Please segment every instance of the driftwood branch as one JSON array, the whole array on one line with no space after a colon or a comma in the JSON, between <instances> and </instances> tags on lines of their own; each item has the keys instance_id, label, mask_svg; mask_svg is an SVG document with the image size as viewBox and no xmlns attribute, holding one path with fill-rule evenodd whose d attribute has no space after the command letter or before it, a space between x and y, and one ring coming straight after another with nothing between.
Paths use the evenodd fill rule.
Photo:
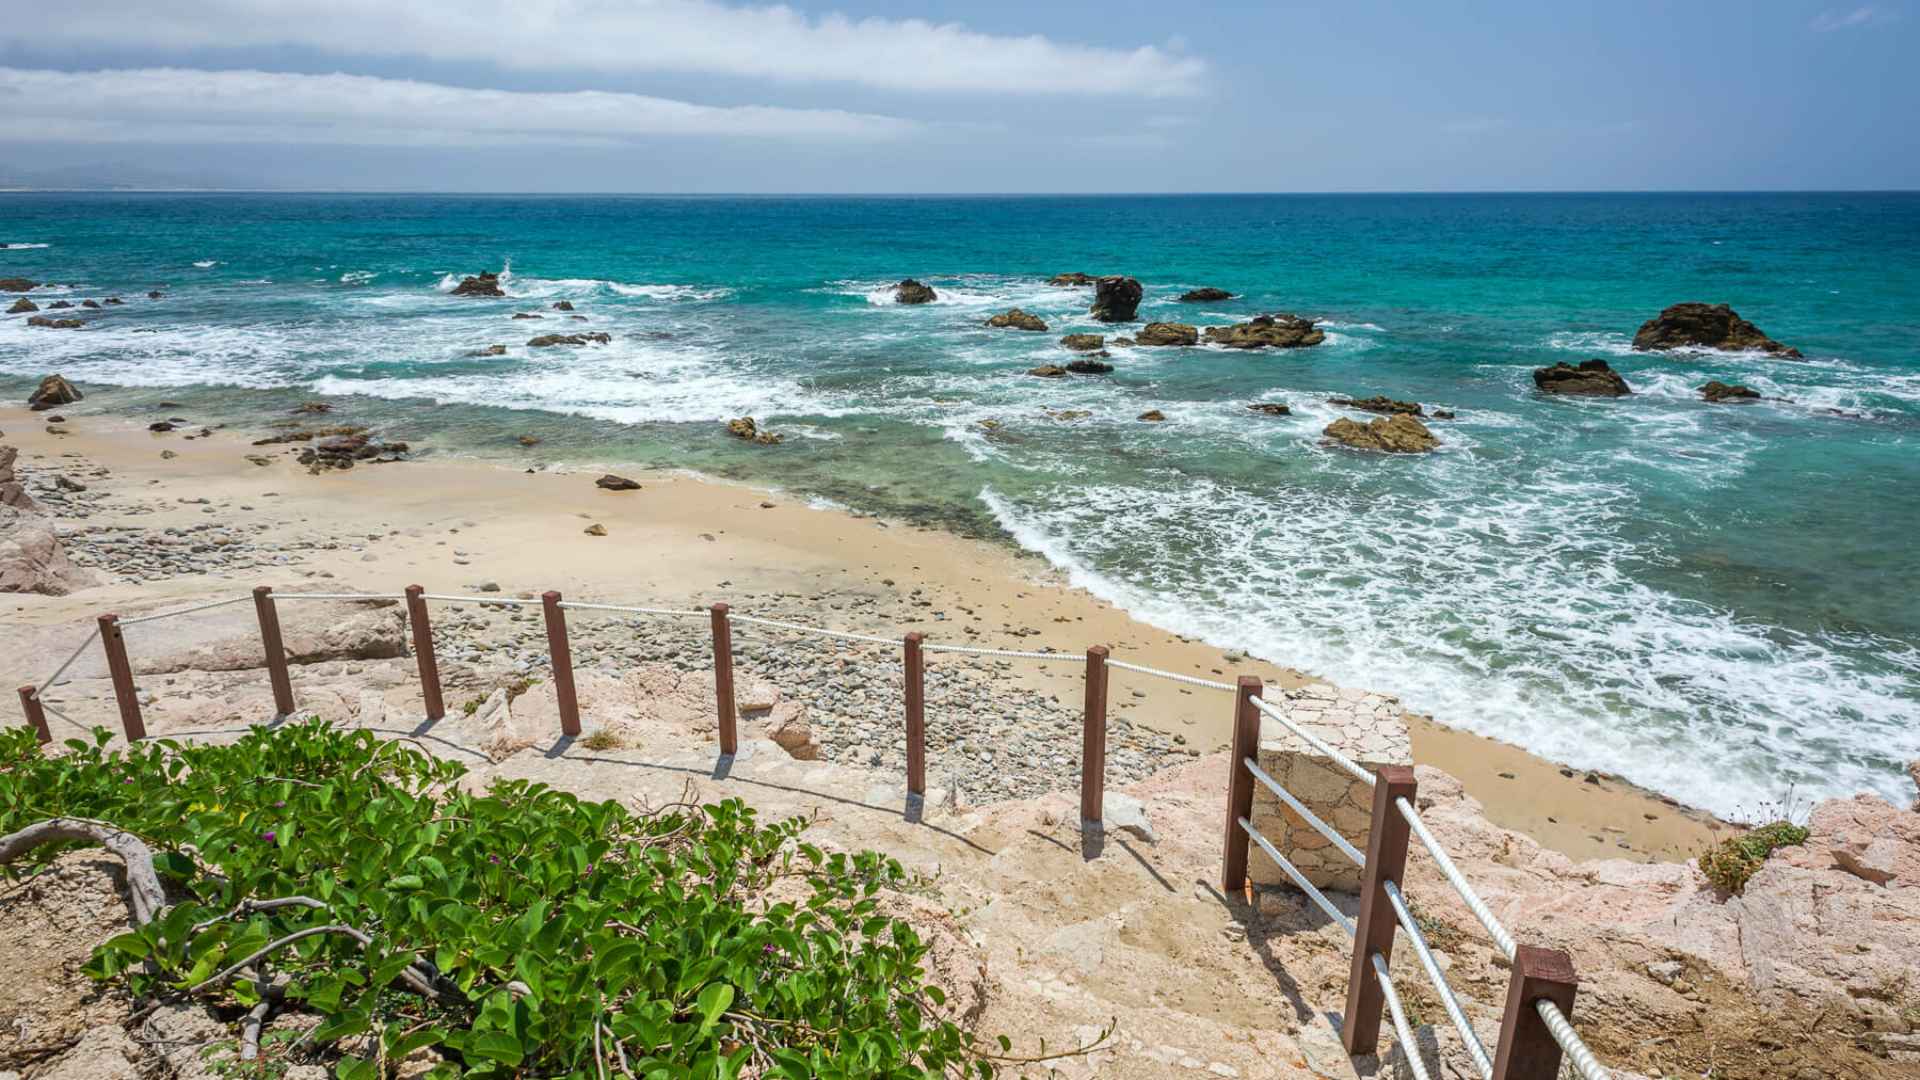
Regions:
<instances>
[{"instance_id":1,"label":"driftwood branch","mask_svg":"<svg viewBox=\"0 0 1920 1080\"><path fill-rule=\"evenodd\" d=\"M164 891L154 870L152 849L140 838L109 824L86 819L61 817L35 823L0 838L0 865L9 864L48 843L71 842L99 843L124 863L135 926L144 926L167 905Z\"/></svg>"}]
</instances>

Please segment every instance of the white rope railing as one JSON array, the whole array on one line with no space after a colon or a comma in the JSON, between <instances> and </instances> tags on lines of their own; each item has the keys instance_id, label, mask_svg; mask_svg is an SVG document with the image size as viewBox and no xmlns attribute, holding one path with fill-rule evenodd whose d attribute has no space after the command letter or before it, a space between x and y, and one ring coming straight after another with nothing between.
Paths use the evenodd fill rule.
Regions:
<instances>
[{"instance_id":1,"label":"white rope railing","mask_svg":"<svg viewBox=\"0 0 1920 1080\"><path fill-rule=\"evenodd\" d=\"M274 600L315 601L401 601L405 599L404 594L315 593L275 593L271 596Z\"/></svg>"},{"instance_id":2,"label":"white rope railing","mask_svg":"<svg viewBox=\"0 0 1920 1080\"><path fill-rule=\"evenodd\" d=\"M1535 1002L1535 1009L1552 1036L1572 1061L1583 1080L1613 1080L1612 1074L1602 1066L1553 1001L1542 999Z\"/></svg>"},{"instance_id":3,"label":"white rope railing","mask_svg":"<svg viewBox=\"0 0 1920 1080\"><path fill-rule=\"evenodd\" d=\"M1254 828L1246 817L1237 817L1238 824L1248 835L1326 915L1344 930L1350 938L1356 935L1356 925L1336 908L1320 890L1309 881L1297 867L1278 852L1265 837Z\"/></svg>"},{"instance_id":4,"label":"white rope railing","mask_svg":"<svg viewBox=\"0 0 1920 1080\"><path fill-rule=\"evenodd\" d=\"M430 594L422 593L422 599L454 603L463 603L483 605L494 605L520 607L525 606L537 606L541 601L501 597L476 597L448 594Z\"/></svg>"},{"instance_id":5,"label":"white rope railing","mask_svg":"<svg viewBox=\"0 0 1920 1080\"><path fill-rule=\"evenodd\" d=\"M1251 697L1251 701L1263 714L1274 719L1309 745L1353 775L1371 786L1376 782L1374 774L1305 729L1272 704L1259 697Z\"/></svg>"},{"instance_id":6,"label":"white rope railing","mask_svg":"<svg viewBox=\"0 0 1920 1080\"><path fill-rule=\"evenodd\" d=\"M576 610L601 611L672 617L706 617L711 613L701 610L669 609L609 604L562 601L558 605L561 609Z\"/></svg>"},{"instance_id":7,"label":"white rope railing","mask_svg":"<svg viewBox=\"0 0 1920 1080\"><path fill-rule=\"evenodd\" d=\"M1388 971L1387 966L1378 952L1372 952L1369 958L1381 986L1403 1054L1416 1080L1431 1080L1427 1070L1396 988Z\"/></svg>"},{"instance_id":8,"label":"white rope railing","mask_svg":"<svg viewBox=\"0 0 1920 1080\"><path fill-rule=\"evenodd\" d=\"M249 594L205 603L183 609L124 618L119 620L120 624L125 626L196 613L246 601L252 598Z\"/></svg>"},{"instance_id":9,"label":"white rope railing","mask_svg":"<svg viewBox=\"0 0 1920 1080\"><path fill-rule=\"evenodd\" d=\"M901 640L845 631L838 631L779 620L729 613L726 618L731 622L738 622L860 643L893 646L902 644Z\"/></svg>"},{"instance_id":10,"label":"white rope railing","mask_svg":"<svg viewBox=\"0 0 1920 1080\"><path fill-rule=\"evenodd\" d=\"M1229 683L1196 677L1118 660L1108 659L1107 666L1205 688L1234 692L1238 687Z\"/></svg>"},{"instance_id":11,"label":"white rope railing","mask_svg":"<svg viewBox=\"0 0 1920 1080\"><path fill-rule=\"evenodd\" d=\"M34 689L33 695L37 700L45 690L60 678L99 636L99 630L97 625L57 669Z\"/></svg>"},{"instance_id":12,"label":"white rope railing","mask_svg":"<svg viewBox=\"0 0 1920 1080\"><path fill-rule=\"evenodd\" d=\"M1391 881L1383 882L1385 892L1401 927L1406 933L1428 977L1481 1075L1487 1080L1491 1080L1494 1070L1490 1057L1467 1018L1456 995L1439 966L1422 931L1413 917L1397 885Z\"/></svg>"},{"instance_id":13,"label":"white rope railing","mask_svg":"<svg viewBox=\"0 0 1920 1080\"><path fill-rule=\"evenodd\" d=\"M1511 962L1517 954L1517 943L1466 879L1405 797L1394 800L1397 809L1432 856L1446 879L1459 895L1476 918L1487 931L1504 957Z\"/></svg>"},{"instance_id":14,"label":"white rope railing","mask_svg":"<svg viewBox=\"0 0 1920 1080\"><path fill-rule=\"evenodd\" d=\"M89 730L86 726L73 719L63 711L40 699L39 705L43 711L51 713L81 731Z\"/></svg>"},{"instance_id":15,"label":"white rope railing","mask_svg":"<svg viewBox=\"0 0 1920 1080\"><path fill-rule=\"evenodd\" d=\"M1244 758L1242 762L1252 775L1261 782L1305 821L1357 865L1365 866L1365 856L1343 836L1328 825L1267 773L1251 758Z\"/></svg>"},{"instance_id":16,"label":"white rope railing","mask_svg":"<svg viewBox=\"0 0 1920 1080\"><path fill-rule=\"evenodd\" d=\"M926 652L939 652L1000 658L1050 661L1066 659L1079 659L1075 654L1050 651L1031 651L1011 650L937 643L924 643L921 649Z\"/></svg>"}]
</instances>

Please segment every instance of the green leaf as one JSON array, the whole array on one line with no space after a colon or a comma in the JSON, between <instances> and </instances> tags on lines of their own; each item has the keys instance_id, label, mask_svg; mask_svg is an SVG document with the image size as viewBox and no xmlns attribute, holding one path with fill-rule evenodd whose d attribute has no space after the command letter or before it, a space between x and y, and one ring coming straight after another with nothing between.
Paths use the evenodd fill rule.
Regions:
<instances>
[{"instance_id":1,"label":"green leaf","mask_svg":"<svg viewBox=\"0 0 1920 1080\"><path fill-rule=\"evenodd\" d=\"M698 997L697 1008L701 1016L703 1029L711 1029L719 1018L732 1004L735 994L733 986L725 983L714 983L702 990Z\"/></svg>"},{"instance_id":2,"label":"green leaf","mask_svg":"<svg viewBox=\"0 0 1920 1080\"><path fill-rule=\"evenodd\" d=\"M464 1054L469 1057L493 1061L510 1066L518 1065L524 1056L520 1040L508 1032L498 1031L474 1032L466 1041L462 1049Z\"/></svg>"}]
</instances>

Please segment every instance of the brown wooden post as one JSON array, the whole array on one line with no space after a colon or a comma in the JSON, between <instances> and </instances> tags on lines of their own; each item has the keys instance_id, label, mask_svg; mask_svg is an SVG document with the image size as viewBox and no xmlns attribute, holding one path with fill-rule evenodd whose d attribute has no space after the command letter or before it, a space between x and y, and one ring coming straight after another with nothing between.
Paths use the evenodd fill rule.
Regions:
<instances>
[{"instance_id":1,"label":"brown wooden post","mask_svg":"<svg viewBox=\"0 0 1920 1080\"><path fill-rule=\"evenodd\" d=\"M146 735L139 702L121 628L116 614L105 614L98 617L100 634L125 735L129 742L142 740Z\"/></svg>"},{"instance_id":2,"label":"brown wooden post","mask_svg":"<svg viewBox=\"0 0 1920 1080\"><path fill-rule=\"evenodd\" d=\"M721 754L730 756L737 753L737 733L730 623L728 618L729 606L725 603L714 603L711 608L711 614L718 728Z\"/></svg>"},{"instance_id":3,"label":"brown wooden post","mask_svg":"<svg viewBox=\"0 0 1920 1080\"><path fill-rule=\"evenodd\" d=\"M561 595L558 591L546 591L542 597L556 698L564 736L579 736L581 730L570 648L564 610L560 607Z\"/></svg>"},{"instance_id":4,"label":"brown wooden post","mask_svg":"<svg viewBox=\"0 0 1920 1080\"><path fill-rule=\"evenodd\" d=\"M437 664L427 606L422 585L408 585L404 590L414 649L422 687L427 720L438 721L445 715L442 689ZM567 686L571 687L571 672L569 668ZM564 645L564 620L561 624ZM549 629L551 634L552 621L549 615Z\"/></svg>"},{"instance_id":5,"label":"brown wooden post","mask_svg":"<svg viewBox=\"0 0 1920 1080\"><path fill-rule=\"evenodd\" d=\"M1554 1003L1570 1022L1578 982L1569 955L1562 951L1519 944L1513 964L1503 1022L1494 1064L1494 1080L1552 1080L1559 1075L1563 1052L1535 1008L1535 1003L1543 998Z\"/></svg>"},{"instance_id":6,"label":"brown wooden post","mask_svg":"<svg viewBox=\"0 0 1920 1080\"><path fill-rule=\"evenodd\" d=\"M295 707L290 680L290 675L281 630L277 616L277 606L270 586L258 586L253 591L257 617L261 632L263 650L275 704L276 714L283 717L291 714Z\"/></svg>"},{"instance_id":7,"label":"brown wooden post","mask_svg":"<svg viewBox=\"0 0 1920 1080\"><path fill-rule=\"evenodd\" d=\"M1103 821L1104 790L1107 734L1108 661L1109 649L1102 645L1088 647L1086 655L1081 794L1081 819L1083 827Z\"/></svg>"},{"instance_id":8,"label":"brown wooden post","mask_svg":"<svg viewBox=\"0 0 1920 1080\"><path fill-rule=\"evenodd\" d=\"M38 698L35 687L30 685L20 687L18 691L22 706L29 724L35 729L39 742L44 744L52 741L50 729L42 706Z\"/></svg>"},{"instance_id":9,"label":"brown wooden post","mask_svg":"<svg viewBox=\"0 0 1920 1080\"><path fill-rule=\"evenodd\" d=\"M1398 923L1384 885L1402 882L1411 827L1395 806L1396 799L1414 800L1417 784L1411 766L1385 766L1376 771L1371 824L1360 894L1360 901L1344 1019L1343 1044L1350 1055L1373 1055L1377 1049L1385 999L1384 992L1370 959L1375 952L1389 963Z\"/></svg>"},{"instance_id":10,"label":"brown wooden post","mask_svg":"<svg viewBox=\"0 0 1920 1080\"><path fill-rule=\"evenodd\" d=\"M906 751L909 793L925 796L926 788L925 714L925 683L922 644L925 636L916 630L904 636L904 652L906 729Z\"/></svg>"},{"instance_id":11,"label":"brown wooden post","mask_svg":"<svg viewBox=\"0 0 1920 1080\"><path fill-rule=\"evenodd\" d=\"M1250 839L1238 822L1241 817L1251 818L1254 778L1242 763L1248 758L1257 757L1261 715L1252 700L1263 696L1263 682L1256 676L1239 676L1236 689L1223 856L1222 889L1231 899L1245 894Z\"/></svg>"}]
</instances>

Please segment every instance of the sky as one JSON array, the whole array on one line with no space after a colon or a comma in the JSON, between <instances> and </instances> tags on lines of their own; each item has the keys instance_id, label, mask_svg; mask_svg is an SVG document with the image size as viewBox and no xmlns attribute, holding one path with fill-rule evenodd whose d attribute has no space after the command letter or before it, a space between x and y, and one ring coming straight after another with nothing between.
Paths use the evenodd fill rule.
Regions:
<instances>
[{"instance_id":1,"label":"sky","mask_svg":"<svg viewBox=\"0 0 1920 1080\"><path fill-rule=\"evenodd\" d=\"M1432 0L1346 0L1336 3L1097 0L926 2L803 0L782 6L702 0L63 0L58 17L0 22L0 179L117 173L239 186L380 190L722 193L910 193L1914 189L1920 181L1920 0L1834 4L1793 0L1437 3Z\"/></svg>"}]
</instances>

